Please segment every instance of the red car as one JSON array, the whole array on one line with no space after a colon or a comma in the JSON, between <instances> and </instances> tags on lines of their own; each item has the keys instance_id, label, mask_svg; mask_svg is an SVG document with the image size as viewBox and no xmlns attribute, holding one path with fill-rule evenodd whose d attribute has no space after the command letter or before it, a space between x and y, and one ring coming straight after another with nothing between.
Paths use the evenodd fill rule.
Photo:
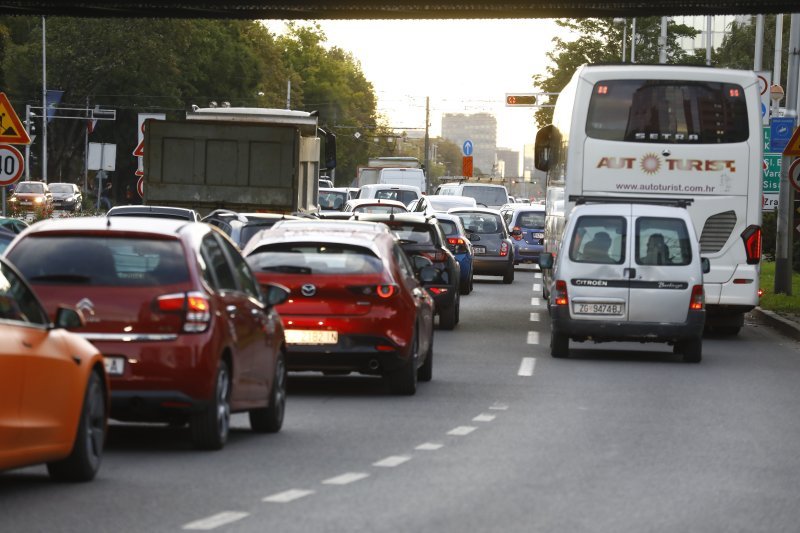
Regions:
<instances>
[{"instance_id":1,"label":"red car","mask_svg":"<svg viewBox=\"0 0 800 533\"><path fill-rule=\"evenodd\" d=\"M285 328L288 369L295 371L321 371L326 373L359 372L363 374L383 376L394 393L410 395L416 393L417 381L429 381L432 377L434 303L415 275L415 270L386 225L365 222L308 220L282 222L252 238L243 252L260 283L276 282L292 291L289 299L277 307ZM419 264L420 276L428 275L433 266Z\"/></svg>"},{"instance_id":2,"label":"red car","mask_svg":"<svg viewBox=\"0 0 800 533\"><path fill-rule=\"evenodd\" d=\"M43 221L25 231L7 250L7 256L26 277L52 317L63 303L82 310L87 324L78 333L91 342L103 353L111 387L111 418L123 421L190 423L194 445L206 449L221 449L227 440L231 412L248 411L254 432L273 432L281 429L285 405L285 370L283 333L280 320L272 308L286 297L286 290L274 286L263 292L234 244L220 231L204 223L137 217L95 217Z\"/></svg>"}]
</instances>

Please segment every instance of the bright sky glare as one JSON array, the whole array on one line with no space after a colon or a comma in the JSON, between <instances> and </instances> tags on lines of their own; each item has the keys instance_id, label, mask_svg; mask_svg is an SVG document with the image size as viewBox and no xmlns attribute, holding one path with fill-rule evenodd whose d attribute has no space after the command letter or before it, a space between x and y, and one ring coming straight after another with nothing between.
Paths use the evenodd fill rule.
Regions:
<instances>
[{"instance_id":1,"label":"bright sky glare","mask_svg":"<svg viewBox=\"0 0 800 533\"><path fill-rule=\"evenodd\" d=\"M524 145L533 143L536 127L533 117L534 108L506 108L504 94L516 92L539 92L532 84L532 74L545 73L548 60L545 54L553 49L553 38L557 35L568 38L552 19L512 19L508 20L379 20L319 21L329 44L351 52L360 62L366 78L373 83L378 99L378 111L387 117L390 127L424 128L426 96L430 97L432 137L441 134L441 113L471 113L486 112L494 114L498 122L498 147L522 151ZM275 33L283 32L284 22L270 21L266 24Z\"/></svg>"}]
</instances>

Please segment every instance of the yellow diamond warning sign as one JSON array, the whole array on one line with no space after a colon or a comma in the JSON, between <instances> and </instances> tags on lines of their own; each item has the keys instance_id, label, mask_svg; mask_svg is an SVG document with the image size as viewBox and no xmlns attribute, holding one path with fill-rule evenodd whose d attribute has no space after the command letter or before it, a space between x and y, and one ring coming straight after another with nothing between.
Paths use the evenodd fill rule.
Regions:
<instances>
[{"instance_id":1,"label":"yellow diamond warning sign","mask_svg":"<svg viewBox=\"0 0 800 533\"><path fill-rule=\"evenodd\" d=\"M783 155L788 157L795 156L800 156L800 128L796 128L791 138L787 144L783 151Z\"/></svg>"},{"instance_id":2,"label":"yellow diamond warning sign","mask_svg":"<svg viewBox=\"0 0 800 533\"><path fill-rule=\"evenodd\" d=\"M26 145L31 143L30 138L4 92L0 92L0 143L15 144L21 144Z\"/></svg>"}]
</instances>

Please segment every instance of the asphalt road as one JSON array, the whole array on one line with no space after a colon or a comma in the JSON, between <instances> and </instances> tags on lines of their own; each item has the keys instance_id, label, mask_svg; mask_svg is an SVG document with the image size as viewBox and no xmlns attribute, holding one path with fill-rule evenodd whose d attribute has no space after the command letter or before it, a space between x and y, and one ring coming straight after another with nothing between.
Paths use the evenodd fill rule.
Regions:
<instances>
[{"instance_id":1,"label":"asphalt road","mask_svg":"<svg viewBox=\"0 0 800 533\"><path fill-rule=\"evenodd\" d=\"M615 344L575 345L571 359L552 359L548 352L549 324L533 270L518 270L515 284L504 285L494 278L482 278L471 295L462 299L461 322L454 332L436 331L433 382L420 384L416 397L389 396L380 380L361 377L332 378L292 376L284 430L275 436L250 433L246 416L236 415L230 442L222 452L193 451L186 429L113 425L102 469L94 483L75 485L51 483L43 466L0 474L0 532L171 532L191 529L230 532L643 532L797 532L800 525L800 345L763 326L748 324L737 338L705 338L702 364L682 364L666 345Z\"/></svg>"}]
</instances>

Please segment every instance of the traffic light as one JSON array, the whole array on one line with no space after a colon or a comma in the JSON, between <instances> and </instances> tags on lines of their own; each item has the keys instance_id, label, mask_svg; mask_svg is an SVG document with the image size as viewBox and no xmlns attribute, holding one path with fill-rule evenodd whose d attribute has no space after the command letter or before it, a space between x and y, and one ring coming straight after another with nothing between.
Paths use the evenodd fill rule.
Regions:
<instances>
[{"instance_id":1,"label":"traffic light","mask_svg":"<svg viewBox=\"0 0 800 533\"><path fill-rule=\"evenodd\" d=\"M531 93L523 93L519 94L506 94L506 106L513 107L532 107L536 106L536 95Z\"/></svg>"}]
</instances>

